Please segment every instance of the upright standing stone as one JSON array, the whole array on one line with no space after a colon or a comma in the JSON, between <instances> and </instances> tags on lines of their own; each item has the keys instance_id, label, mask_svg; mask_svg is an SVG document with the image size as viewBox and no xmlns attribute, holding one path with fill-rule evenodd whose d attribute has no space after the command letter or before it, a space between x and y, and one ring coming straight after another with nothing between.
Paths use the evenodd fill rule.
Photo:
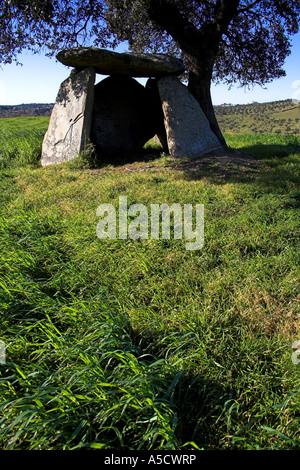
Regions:
<instances>
[{"instance_id":1,"label":"upright standing stone","mask_svg":"<svg viewBox=\"0 0 300 470\"><path fill-rule=\"evenodd\" d=\"M181 83L178 78L171 76L161 78L156 82L161 100L164 117L164 122L167 136L167 140L169 151L172 157L177 158L187 157L192 158L196 158L210 152L222 148L221 144L216 136L210 128L209 122L197 101L186 86Z\"/></svg>"},{"instance_id":2,"label":"upright standing stone","mask_svg":"<svg viewBox=\"0 0 300 470\"><path fill-rule=\"evenodd\" d=\"M51 116L48 129L44 137L42 148L41 164L44 166L55 163L60 163L72 160L78 156L80 152L85 149L89 139L90 133L94 94L95 70L91 67L79 71L73 70L68 78L61 84Z\"/></svg>"}]
</instances>

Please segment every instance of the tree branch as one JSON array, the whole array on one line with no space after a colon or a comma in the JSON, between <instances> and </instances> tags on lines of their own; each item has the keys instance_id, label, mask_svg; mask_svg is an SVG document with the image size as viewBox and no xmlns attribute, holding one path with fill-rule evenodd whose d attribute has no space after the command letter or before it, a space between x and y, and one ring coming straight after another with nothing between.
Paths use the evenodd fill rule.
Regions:
<instances>
[{"instance_id":1,"label":"tree branch","mask_svg":"<svg viewBox=\"0 0 300 470\"><path fill-rule=\"evenodd\" d=\"M252 8L256 6L261 0L258 0L254 1L248 5L242 8L240 8L238 9L238 13L241 13L250 12Z\"/></svg>"},{"instance_id":2,"label":"tree branch","mask_svg":"<svg viewBox=\"0 0 300 470\"><path fill-rule=\"evenodd\" d=\"M198 30L188 19L181 14L177 7L166 0L150 0L150 5L147 11L150 19L156 23L160 27L166 30L179 45L183 50L187 47L198 42Z\"/></svg>"},{"instance_id":3,"label":"tree branch","mask_svg":"<svg viewBox=\"0 0 300 470\"><path fill-rule=\"evenodd\" d=\"M217 32L222 35L227 29L229 25L232 20L236 15L238 11L238 7L240 3L240 0L224 0L221 2L217 2L219 5L218 9L216 10L215 17L213 24L215 27Z\"/></svg>"}]
</instances>

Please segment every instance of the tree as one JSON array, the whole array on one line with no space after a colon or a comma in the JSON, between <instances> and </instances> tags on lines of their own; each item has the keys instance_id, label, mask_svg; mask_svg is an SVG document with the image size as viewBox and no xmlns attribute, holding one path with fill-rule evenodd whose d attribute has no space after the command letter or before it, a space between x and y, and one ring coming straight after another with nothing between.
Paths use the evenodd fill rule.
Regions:
<instances>
[{"instance_id":1,"label":"tree","mask_svg":"<svg viewBox=\"0 0 300 470\"><path fill-rule=\"evenodd\" d=\"M30 1L18 0L0 0L0 41L1 47L0 62L7 63L17 59L17 55L24 49L29 49L35 52L47 48L50 55L63 48L79 45L90 45L113 48L122 41L127 41L130 50L139 52L143 51L170 53L183 59L188 69L188 87L200 104L220 142L225 143L216 119L210 93L211 81L224 82L230 85L238 82L243 86L254 84L263 85L286 74L283 69L285 59L290 53L291 46L290 39L299 30L300 10L300 0L120 0L99 1L95 0L34 0Z\"/></svg>"}]
</instances>

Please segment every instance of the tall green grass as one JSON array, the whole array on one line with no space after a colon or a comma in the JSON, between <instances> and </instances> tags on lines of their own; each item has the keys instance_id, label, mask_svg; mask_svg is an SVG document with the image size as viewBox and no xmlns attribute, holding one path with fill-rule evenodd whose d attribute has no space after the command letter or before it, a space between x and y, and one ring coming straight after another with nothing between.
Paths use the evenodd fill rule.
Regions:
<instances>
[{"instance_id":1,"label":"tall green grass","mask_svg":"<svg viewBox=\"0 0 300 470\"><path fill-rule=\"evenodd\" d=\"M40 164L41 149L43 137L47 129L49 118L47 117L30 117L26 118L14 118L0 119L0 169L27 165L36 166Z\"/></svg>"},{"instance_id":2,"label":"tall green grass","mask_svg":"<svg viewBox=\"0 0 300 470\"><path fill-rule=\"evenodd\" d=\"M1 396L0 441L3 449L65 449L92 448L133 449L299 449L299 365L292 363L292 342L299 339L299 147L293 146L293 153L286 152L285 141L271 140L266 149L261 136L226 136L230 145L248 153L249 146L255 148L264 164L253 172L250 166L223 177L213 167L188 170L166 155L152 161L127 163L92 169L67 164L43 168L9 164L1 173L0 212L0 339L6 343L7 362L0 365L0 390ZM183 240L100 240L96 238L97 205L107 202L117 206L119 195L127 195L129 203L185 203L205 205L205 245L201 251L187 252ZM273 156L269 145L279 146Z\"/></svg>"}]
</instances>

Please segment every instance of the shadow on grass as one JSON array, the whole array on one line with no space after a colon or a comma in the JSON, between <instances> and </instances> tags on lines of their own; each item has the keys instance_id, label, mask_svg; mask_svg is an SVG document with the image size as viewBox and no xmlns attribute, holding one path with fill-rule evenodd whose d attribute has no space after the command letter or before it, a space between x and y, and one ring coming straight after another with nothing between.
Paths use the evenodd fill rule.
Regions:
<instances>
[{"instance_id":1,"label":"shadow on grass","mask_svg":"<svg viewBox=\"0 0 300 470\"><path fill-rule=\"evenodd\" d=\"M165 376L169 382L168 388L162 389L163 399L168 402L177 416L177 423L175 433L176 438L181 445L195 441L200 448L218 448L221 422L216 427L216 416L221 417L228 401L232 398L233 390L213 377L204 365L199 357L197 364L197 373L192 365L191 369L182 367L175 367L173 376ZM189 356L190 352L190 345L191 333L172 333L163 337L163 334L149 330L142 332L131 329L131 342L136 348L135 352L143 361L148 362L150 368L152 363L158 360L165 360L169 362L173 353L180 349L180 357Z\"/></svg>"},{"instance_id":2,"label":"shadow on grass","mask_svg":"<svg viewBox=\"0 0 300 470\"><path fill-rule=\"evenodd\" d=\"M286 144L284 143L267 144L258 142L253 145L248 145L244 142L245 146L240 149L228 147L222 150L205 155L196 159L181 158L170 161L164 166L180 172L181 176L187 180L199 180L204 178L213 184L242 183L252 183L260 172L269 168L267 167L275 167L282 164L285 158L297 153L300 154L300 145L295 141ZM87 152L85 162L79 161L79 168L102 169L108 166L117 167L121 167L128 164L153 162L165 155L160 148L156 148L153 146L148 146L131 155L114 156L110 155L97 155L94 148L91 153ZM139 165L139 171L143 171L143 167ZM159 166L160 170L164 167ZM72 168L74 164L71 162Z\"/></svg>"},{"instance_id":3,"label":"shadow on grass","mask_svg":"<svg viewBox=\"0 0 300 470\"><path fill-rule=\"evenodd\" d=\"M260 143L262 144L256 144L243 147L240 152L244 154L252 155L257 158L262 159L279 158L283 158L293 154L300 154L300 145L291 143L287 144L266 144Z\"/></svg>"},{"instance_id":4,"label":"shadow on grass","mask_svg":"<svg viewBox=\"0 0 300 470\"><path fill-rule=\"evenodd\" d=\"M126 164L138 162L147 162L155 160L161 157L162 151L157 149L141 149L141 150L131 155L124 155L120 156L110 155L94 155L91 163L93 168L95 169L104 167L108 165L117 166L117 167Z\"/></svg>"},{"instance_id":5,"label":"shadow on grass","mask_svg":"<svg viewBox=\"0 0 300 470\"><path fill-rule=\"evenodd\" d=\"M252 181L261 166L259 159L249 155L242 154L241 152L228 148L223 150L202 156L197 159L182 158L178 159L173 159L170 157L164 165L158 167L154 164L150 169L161 171L164 168L170 168L171 170L178 171L183 178L189 180L197 180L205 178L211 180L212 183L223 184L233 179L237 182L243 182ZM92 160L89 161L89 168L96 170L104 168L108 166L121 167L129 164L154 162L162 157L167 155L158 149L146 148L132 155L111 157L103 155L100 157L94 154ZM143 171L143 166L139 166L139 171ZM149 165L146 166L145 171L149 171Z\"/></svg>"},{"instance_id":6,"label":"shadow on grass","mask_svg":"<svg viewBox=\"0 0 300 470\"><path fill-rule=\"evenodd\" d=\"M227 149L218 152L206 155L195 160L191 160L175 163L171 165L174 170L179 170L184 178L188 180L196 180L205 179L214 184L239 183L252 183L264 165L259 159L251 155L242 153L232 149Z\"/></svg>"},{"instance_id":7,"label":"shadow on grass","mask_svg":"<svg viewBox=\"0 0 300 470\"><path fill-rule=\"evenodd\" d=\"M275 170L279 167L286 163L291 163L293 159L297 158L296 155L300 155L300 146L297 144L262 144L264 143L246 146L241 149L237 150L229 148L226 150L217 154L212 154L206 155L199 159L171 164L173 168L182 171L182 175L188 180L199 180L205 178L213 184L240 183L251 183L255 181L258 176L271 170ZM293 174L293 178L297 177Z\"/></svg>"}]
</instances>

